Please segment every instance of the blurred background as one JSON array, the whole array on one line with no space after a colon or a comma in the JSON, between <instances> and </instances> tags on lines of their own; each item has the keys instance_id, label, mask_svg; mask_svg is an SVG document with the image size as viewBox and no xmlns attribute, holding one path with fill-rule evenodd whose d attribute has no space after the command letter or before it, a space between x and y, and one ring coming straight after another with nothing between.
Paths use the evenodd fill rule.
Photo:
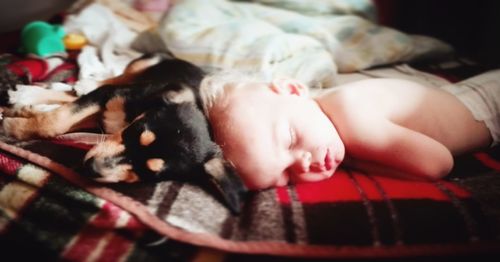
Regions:
<instances>
[{"instance_id":1,"label":"blurred background","mask_svg":"<svg viewBox=\"0 0 500 262\"><path fill-rule=\"evenodd\" d=\"M378 19L380 23L400 30L407 33L420 34L434 36L451 44L457 49L459 53L470 57L482 63L492 66L500 66L500 1L492 0L459 1L451 0L404 0L373 0L378 10ZM21 29L27 22L35 20L48 20L57 14L61 14L77 0L0 0L0 37ZM9 43L0 43L0 47L4 46Z\"/></svg>"},{"instance_id":2,"label":"blurred background","mask_svg":"<svg viewBox=\"0 0 500 262\"><path fill-rule=\"evenodd\" d=\"M495 67L500 67L500 1L494 0L461 1L447 0L408 0L404 1L398 0L375 0L379 14L379 22L385 25L393 27L408 33L428 35L436 37L449 43L455 47L459 53L471 57L480 62Z\"/></svg>"}]
</instances>

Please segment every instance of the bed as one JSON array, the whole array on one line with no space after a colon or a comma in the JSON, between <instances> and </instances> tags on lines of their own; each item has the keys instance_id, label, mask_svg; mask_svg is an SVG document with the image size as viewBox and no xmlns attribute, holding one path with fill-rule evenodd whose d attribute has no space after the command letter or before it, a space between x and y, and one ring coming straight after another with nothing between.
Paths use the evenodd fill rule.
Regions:
<instances>
[{"instance_id":1,"label":"bed","mask_svg":"<svg viewBox=\"0 0 500 262\"><path fill-rule=\"evenodd\" d=\"M0 133L0 242L2 258L83 261L252 261L259 259L267 261L298 260L337 260L455 258L459 257L482 258L500 254L500 146L458 157L454 169L445 180L434 182L410 182L362 173L344 167L328 180L316 183L295 185L248 193L241 214L234 215L208 193L193 185L170 181L151 183L104 185L96 183L81 175L82 158L89 149L102 138L99 133L83 131L43 140L17 141ZM293 76L314 87L315 93L345 82L374 77L395 77L409 79L436 87L459 81L486 71L488 67L454 54L452 46L431 37L411 35L376 24L376 8L371 1L358 1L353 5L345 1L324 1L314 6L302 1L273 0L247 2L184 0L170 6L165 16L155 20L135 18L122 11L138 12L113 1L98 1L72 9L73 14L63 18L66 30L84 33L90 41L87 49L69 52L67 57L53 57L50 63L45 59L24 56L13 49L6 50L0 60L3 72L18 81L41 82L61 82L76 86L118 74L128 62L143 53L162 50L201 66L208 71L220 68L267 71L273 76ZM145 30L151 21L159 21L154 29ZM86 92L80 88L71 92Z\"/></svg>"}]
</instances>

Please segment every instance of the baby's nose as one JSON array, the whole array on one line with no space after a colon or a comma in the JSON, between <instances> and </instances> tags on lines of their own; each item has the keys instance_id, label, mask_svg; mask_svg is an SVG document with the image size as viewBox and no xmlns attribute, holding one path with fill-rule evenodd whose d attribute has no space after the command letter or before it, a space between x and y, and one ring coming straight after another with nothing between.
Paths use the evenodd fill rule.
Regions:
<instances>
[{"instance_id":1,"label":"baby's nose","mask_svg":"<svg viewBox=\"0 0 500 262\"><path fill-rule=\"evenodd\" d=\"M296 173L302 173L309 172L312 160L312 154L309 152L305 151L300 153L293 166L293 171Z\"/></svg>"}]
</instances>

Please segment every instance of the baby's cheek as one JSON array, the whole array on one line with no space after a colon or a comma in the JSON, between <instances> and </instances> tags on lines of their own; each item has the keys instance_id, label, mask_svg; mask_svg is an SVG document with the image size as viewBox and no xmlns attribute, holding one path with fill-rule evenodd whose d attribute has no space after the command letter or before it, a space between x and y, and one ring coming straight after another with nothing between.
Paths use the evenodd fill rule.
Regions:
<instances>
[{"instance_id":1,"label":"baby's cheek","mask_svg":"<svg viewBox=\"0 0 500 262\"><path fill-rule=\"evenodd\" d=\"M274 187L279 187L288 185L289 181L289 176L285 174L284 174L279 177L278 178L273 186Z\"/></svg>"}]
</instances>

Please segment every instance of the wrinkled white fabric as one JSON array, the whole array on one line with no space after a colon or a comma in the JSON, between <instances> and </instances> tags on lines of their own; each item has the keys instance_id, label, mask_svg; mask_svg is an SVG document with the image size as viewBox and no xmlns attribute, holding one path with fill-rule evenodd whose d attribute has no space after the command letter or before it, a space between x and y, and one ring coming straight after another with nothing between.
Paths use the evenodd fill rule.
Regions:
<instances>
[{"instance_id":1,"label":"wrinkled white fabric","mask_svg":"<svg viewBox=\"0 0 500 262\"><path fill-rule=\"evenodd\" d=\"M293 77L311 86L329 87L335 84L337 72L345 73L353 72L375 66L411 60L451 52L451 46L433 38L412 36L377 24L364 18L372 16L360 14L361 10L370 10L369 6L360 8L356 6L360 3L366 4L371 1L341 1L325 0L319 9L306 7L314 5L307 0L261 0L257 3L232 2L225 0L178 0L160 23L158 33L167 49L179 58L184 59L204 68L227 69L236 69L246 71L266 71L274 77L285 76Z\"/></svg>"},{"instance_id":2,"label":"wrinkled white fabric","mask_svg":"<svg viewBox=\"0 0 500 262\"><path fill-rule=\"evenodd\" d=\"M479 75L451 85L444 86L443 88L456 96L472 113L476 120L484 122L488 128L493 139L492 147L500 142L500 70L496 69Z\"/></svg>"},{"instance_id":3,"label":"wrinkled white fabric","mask_svg":"<svg viewBox=\"0 0 500 262\"><path fill-rule=\"evenodd\" d=\"M67 33L80 33L84 34L90 44L84 47L78 59L78 63L80 68L79 79L83 79L102 80L116 76L122 73L130 61L138 57L141 54L131 48L132 41L137 37L137 33L131 30L117 18L109 8L97 3L93 3L82 10L80 13L68 16L64 23L64 27Z\"/></svg>"}]
</instances>

